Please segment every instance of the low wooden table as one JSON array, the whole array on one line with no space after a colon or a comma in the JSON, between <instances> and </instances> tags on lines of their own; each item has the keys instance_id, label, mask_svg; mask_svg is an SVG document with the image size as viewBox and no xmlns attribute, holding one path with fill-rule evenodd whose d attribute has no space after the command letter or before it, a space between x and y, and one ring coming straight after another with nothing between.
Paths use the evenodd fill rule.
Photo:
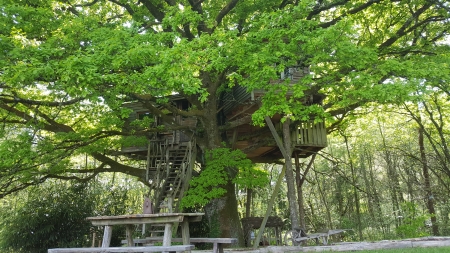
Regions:
<instances>
[{"instance_id":1,"label":"low wooden table","mask_svg":"<svg viewBox=\"0 0 450 253\"><path fill-rule=\"evenodd\" d=\"M181 223L182 241L184 245L190 245L189 222L200 222L204 213L161 213L159 214L137 214L113 216L106 216L88 217L87 220L91 221L92 225L97 226L104 226L104 234L102 243L102 247L109 247L111 241L112 229L113 225L126 225L126 237L128 242L128 246L134 246L132 234L134 225L139 224L164 224L165 226L163 241L163 246L171 246L172 230L172 226L176 223Z\"/></svg>"}]
</instances>

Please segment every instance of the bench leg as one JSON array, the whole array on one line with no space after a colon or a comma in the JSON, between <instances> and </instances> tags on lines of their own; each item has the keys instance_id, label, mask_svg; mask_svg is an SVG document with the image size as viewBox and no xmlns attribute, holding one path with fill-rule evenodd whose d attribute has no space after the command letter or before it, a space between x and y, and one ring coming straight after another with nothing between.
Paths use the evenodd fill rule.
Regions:
<instances>
[{"instance_id":1,"label":"bench leg","mask_svg":"<svg viewBox=\"0 0 450 253\"><path fill-rule=\"evenodd\" d=\"M222 253L224 252L223 245L224 244L220 243L215 242L214 244L213 242L213 253Z\"/></svg>"},{"instance_id":2,"label":"bench leg","mask_svg":"<svg viewBox=\"0 0 450 253\"><path fill-rule=\"evenodd\" d=\"M126 234L127 242L128 246L135 246L133 240L133 232L134 226L130 224L126 225Z\"/></svg>"},{"instance_id":3,"label":"bench leg","mask_svg":"<svg viewBox=\"0 0 450 253\"><path fill-rule=\"evenodd\" d=\"M327 245L328 241L328 236L324 236L322 239L323 245Z\"/></svg>"},{"instance_id":4,"label":"bench leg","mask_svg":"<svg viewBox=\"0 0 450 253\"><path fill-rule=\"evenodd\" d=\"M104 233L102 243L102 248L110 247L109 246L111 241L112 231L112 226L110 226L106 225L105 227L104 225Z\"/></svg>"}]
</instances>

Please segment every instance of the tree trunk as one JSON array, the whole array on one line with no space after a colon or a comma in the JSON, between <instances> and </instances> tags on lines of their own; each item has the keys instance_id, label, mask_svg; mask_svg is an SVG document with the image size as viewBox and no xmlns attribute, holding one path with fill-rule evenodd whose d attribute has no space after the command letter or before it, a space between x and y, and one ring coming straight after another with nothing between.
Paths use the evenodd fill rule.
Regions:
<instances>
[{"instance_id":1,"label":"tree trunk","mask_svg":"<svg viewBox=\"0 0 450 253\"><path fill-rule=\"evenodd\" d=\"M363 240L362 227L361 219L360 206L359 194L358 193L356 175L353 163L351 157L347 136L343 135L345 141L349 163L351 171L352 179L353 191L353 195L355 203L357 221L358 225L358 230L359 240L361 241Z\"/></svg>"},{"instance_id":2,"label":"tree trunk","mask_svg":"<svg viewBox=\"0 0 450 253\"><path fill-rule=\"evenodd\" d=\"M392 203L393 213L397 215L400 215L399 211L401 211L400 204L403 200L401 192L399 186L400 186L398 173L393 161L391 154L388 149L383 129L379 121L378 120L378 125L381 137L382 137L383 149L384 157L386 164L389 183L389 187L391 198ZM396 219L396 228L402 224L400 219Z\"/></svg>"},{"instance_id":3,"label":"tree trunk","mask_svg":"<svg viewBox=\"0 0 450 253\"><path fill-rule=\"evenodd\" d=\"M381 203L375 182L376 182L374 174L373 156L372 152L371 154L366 146L361 157L361 166L362 164L361 170L363 174L364 179L367 190L369 204L370 202L369 210L371 210L372 215L377 227L381 228L383 235L387 234L383 220L383 212L381 207ZM367 167L365 166L367 162Z\"/></svg>"},{"instance_id":4,"label":"tree trunk","mask_svg":"<svg viewBox=\"0 0 450 253\"><path fill-rule=\"evenodd\" d=\"M427 159L425 151L424 142L423 130L420 126L418 130L419 134L419 138L418 142L419 142L420 157L421 157L423 173L425 189L426 197L426 203L428 210L429 213L431 217L432 227L432 232L434 236L438 236L439 235L439 231L437 223L436 214L434 206L434 199L433 194L431 188L430 178Z\"/></svg>"},{"instance_id":5,"label":"tree trunk","mask_svg":"<svg viewBox=\"0 0 450 253\"><path fill-rule=\"evenodd\" d=\"M230 179L227 184L222 187L226 190L225 196L213 200L205 206L205 214L209 222L210 228L210 237L229 237L238 238L238 242L239 246L244 246L244 235L238 211L238 204L235 192L235 186ZM217 98L214 96L209 96L208 105L204 107L208 109L205 117L199 118L205 130L205 140L202 152L220 147L222 140L216 113L217 103ZM228 177L233 179L235 171L233 170L227 170Z\"/></svg>"},{"instance_id":6,"label":"tree trunk","mask_svg":"<svg viewBox=\"0 0 450 253\"><path fill-rule=\"evenodd\" d=\"M244 237L239 216L237 210L237 202L234 189L235 185L230 181L224 188L228 191L224 197L212 200L209 204L205 206L205 214L210 226L210 237L217 237L238 238L240 247L241 245L242 247L244 243L243 239Z\"/></svg>"},{"instance_id":7,"label":"tree trunk","mask_svg":"<svg viewBox=\"0 0 450 253\"><path fill-rule=\"evenodd\" d=\"M246 208L245 216L246 218L251 217L251 212L252 194L253 190L251 188L247 188ZM243 227L245 239L245 246L247 247L251 246L251 227Z\"/></svg>"}]
</instances>

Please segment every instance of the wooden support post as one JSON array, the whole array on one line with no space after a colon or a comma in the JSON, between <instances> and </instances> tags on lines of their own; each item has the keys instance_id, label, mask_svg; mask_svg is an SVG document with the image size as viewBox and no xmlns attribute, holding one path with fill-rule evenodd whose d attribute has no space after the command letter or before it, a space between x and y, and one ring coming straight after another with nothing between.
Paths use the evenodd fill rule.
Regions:
<instances>
[{"instance_id":1,"label":"wooden support post","mask_svg":"<svg viewBox=\"0 0 450 253\"><path fill-rule=\"evenodd\" d=\"M169 246L171 245L172 231L172 223L166 223L165 226L165 228L163 240L163 246Z\"/></svg>"},{"instance_id":2,"label":"wooden support post","mask_svg":"<svg viewBox=\"0 0 450 253\"><path fill-rule=\"evenodd\" d=\"M93 233L92 242L92 246L90 247L95 247L96 236L96 232L94 229Z\"/></svg>"},{"instance_id":3,"label":"wooden support post","mask_svg":"<svg viewBox=\"0 0 450 253\"><path fill-rule=\"evenodd\" d=\"M278 191L281 185L286 170L286 166L284 164L282 171L279 176L277 181L273 192L267 208L265 216L262 222L257 236L253 245L253 247L255 250L258 246L260 241L266 224L269 216L272 210L273 205L277 196Z\"/></svg>"},{"instance_id":4,"label":"wooden support post","mask_svg":"<svg viewBox=\"0 0 450 253\"><path fill-rule=\"evenodd\" d=\"M129 224L127 225L126 226L126 237L128 246L132 247L133 246L134 246L133 238L133 234L134 226Z\"/></svg>"},{"instance_id":5,"label":"wooden support post","mask_svg":"<svg viewBox=\"0 0 450 253\"><path fill-rule=\"evenodd\" d=\"M102 243L102 248L110 247L109 246L111 241L112 231L112 226L107 225L105 226L104 227L104 233Z\"/></svg>"},{"instance_id":6,"label":"wooden support post","mask_svg":"<svg viewBox=\"0 0 450 253\"><path fill-rule=\"evenodd\" d=\"M173 213L173 197L171 196L169 196L167 200L167 203L168 213Z\"/></svg>"},{"instance_id":7,"label":"wooden support post","mask_svg":"<svg viewBox=\"0 0 450 253\"><path fill-rule=\"evenodd\" d=\"M182 239L183 245L189 245L191 244L190 239L189 227L189 223L187 218L186 218L182 221L181 225ZM187 251L184 253L188 253Z\"/></svg>"}]
</instances>

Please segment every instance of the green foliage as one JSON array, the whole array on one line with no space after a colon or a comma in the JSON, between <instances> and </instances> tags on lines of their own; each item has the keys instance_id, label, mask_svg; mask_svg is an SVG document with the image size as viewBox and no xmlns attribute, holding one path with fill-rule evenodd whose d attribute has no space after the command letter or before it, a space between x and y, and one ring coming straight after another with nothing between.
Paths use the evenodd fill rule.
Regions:
<instances>
[{"instance_id":1,"label":"green foliage","mask_svg":"<svg viewBox=\"0 0 450 253\"><path fill-rule=\"evenodd\" d=\"M403 217L401 218L402 222L400 226L396 228L396 232L403 238L414 238L427 236L431 235L426 227L426 223L430 218L430 214L420 214L418 208L417 204L410 202L406 202L402 203Z\"/></svg>"},{"instance_id":2,"label":"green foliage","mask_svg":"<svg viewBox=\"0 0 450 253\"><path fill-rule=\"evenodd\" d=\"M53 178L71 179L88 177L97 172L119 171L145 180L145 173L130 160L112 159L108 154L117 154L122 145L133 146L144 144L145 138L120 138L137 133L147 137L157 132L184 129L188 136L204 140L202 145L207 148L216 147L222 136L241 126L239 116L232 122L219 122L211 112L221 112L223 93L238 85L250 91L267 91L250 111L254 124L263 125L265 116L289 116L292 120L326 119L333 131L340 125L349 125L366 112L355 108L382 104L399 105L406 101L421 102L432 91L448 94L450 79L448 35L450 15L445 1L342 1L338 0L320 1L307 0L291 1L135 1L111 1L1 0L0 17L0 142L0 197L6 196ZM220 186L232 182L247 187L258 186L263 173L254 170L238 155L225 155L230 160L211 163L205 167L200 177L193 180L196 185L186 200L189 204L202 203L225 193ZM122 128L129 111L121 108L123 103L138 98L157 115L166 117L168 112L186 117L195 117L198 129L188 129L177 124L179 120L165 119L166 126L153 127L150 119L140 121L129 131ZM280 72L292 66L310 69L298 82L279 81ZM167 102L167 95L174 94L195 104L189 114ZM348 171L337 158L325 173L335 177L337 173L348 182ZM341 206L339 216L349 215L351 193L337 200ZM86 155L96 161L88 166L79 166L79 156ZM364 208L371 208L372 196L378 196L377 191L370 188ZM390 188L386 180L375 178L372 188L382 182L381 188ZM323 102L310 106L309 97L322 96ZM125 208L119 205L115 210L111 204L101 211L114 213ZM435 158L449 153L445 141ZM319 215L332 197L324 195ZM448 130L444 129L442 136L430 135L430 139L443 140ZM364 184L362 172L358 172L357 188ZM434 164L433 168L442 168L447 177L447 164ZM386 192L376 203L383 203L388 199ZM124 201L126 196L120 194L110 197ZM343 148L332 154L342 159ZM376 167L383 167L385 162L375 161ZM383 209L373 216L387 215ZM442 146L431 143L438 152ZM376 216L379 225L385 220ZM347 161L356 161L356 154ZM372 138L372 144L380 141Z\"/></svg>"},{"instance_id":3,"label":"green foliage","mask_svg":"<svg viewBox=\"0 0 450 253\"><path fill-rule=\"evenodd\" d=\"M133 181L123 177L112 175L112 177L102 176L99 181L95 181L88 184L84 183L79 184L60 181L49 181L39 186L32 187L27 191L9 197L0 202L0 249L16 252L47 252L47 248L66 247L86 247L91 245L93 229L98 229L97 234L102 235L103 229L93 228L90 222L85 217L100 215L116 215L139 212L142 207L142 191ZM120 246L125 234L125 227L117 226L112 233L111 246Z\"/></svg>"},{"instance_id":4,"label":"green foliage","mask_svg":"<svg viewBox=\"0 0 450 253\"><path fill-rule=\"evenodd\" d=\"M186 195L182 200L181 205L184 207L192 207L198 205L205 205L212 199L219 198L225 194L226 190L220 186L226 185L230 181L244 187L254 188L262 186L268 183L268 179L267 172L259 169L256 169L250 160L246 159L246 155L241 150L232 150L228 148L219 148L210 150L205 153L205 166L199 176L194 178L190 182L190 187Z\"/></svg>"},{"instance_id":5,"label":"green foliage","mask_svg":"<svg viewBox=\"0 0 450 253\"><path fill-rule=\"evenodd\" d=\"M89 189L83 184L68 185L64 183L45 184L41 187L34 187L27 195L19 196L1 206L2 212L1 218L0 243L0 248L5 249L12 249L16 252L47 252L47 248L60 247L79 247L88 246L89 237L91 225L85 218L93 213L95 206L94 195L89 194Z\"/></svg>"}]
</instances>

